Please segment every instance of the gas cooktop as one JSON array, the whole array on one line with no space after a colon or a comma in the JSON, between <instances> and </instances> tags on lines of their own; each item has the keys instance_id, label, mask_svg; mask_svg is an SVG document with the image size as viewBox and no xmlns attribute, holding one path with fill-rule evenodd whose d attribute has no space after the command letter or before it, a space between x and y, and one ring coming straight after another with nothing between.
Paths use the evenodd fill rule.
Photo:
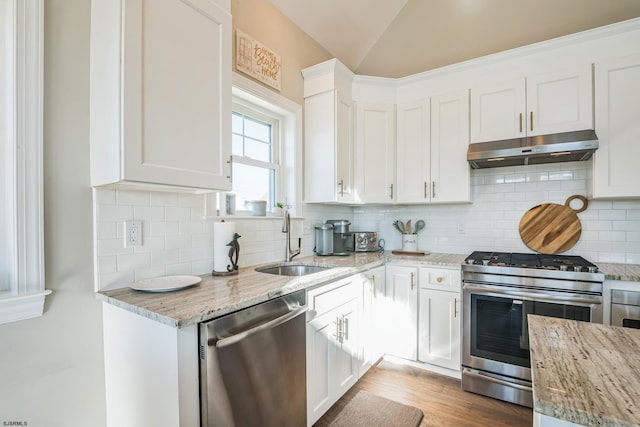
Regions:
<instances>
[{"instance_id":1,"label":"gas cooktop","mask_svg":"<svg viewBox=\"0 0 640 427\"><path fill-rule=\"evenodd\" d=\"M470 265L481 265L488 266L509 267L532 268L537 269L595 273L599 272L597 266L579 256L557 255L549 255L530 253L483 252L475 251L465 259L465 264Z\"/></svg>"}]
</instances>

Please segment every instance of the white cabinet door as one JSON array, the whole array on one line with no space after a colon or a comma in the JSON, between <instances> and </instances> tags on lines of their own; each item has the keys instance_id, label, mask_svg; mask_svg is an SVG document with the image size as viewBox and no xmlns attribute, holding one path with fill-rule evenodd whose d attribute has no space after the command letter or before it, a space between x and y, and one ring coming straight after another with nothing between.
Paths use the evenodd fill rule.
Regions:
<instances>
[{"instance_id":1,"label":"white cabinet door","mask_svg":"<svg viewBox=\"0 0 640 427\"><path fill-rule=\"evenodd\" d=\"M417 360L417 321L418 287L418 268L394 265L386 265L386 298L384 303L386 320L385 324L386 352L390 354L412 360Z\"/></svg>"},{"instance_id":2,"label":"white cabinet door","mask_svg":"<svg viewBox=\"0 0 640 427\"><path fill-rule=\"evenodd\" d=\"M309 309L306 331L307 369L307 421L309 426L317 421L358 379L360 344L359 334L361 329L359 321L361 300L357 275L306 292Z\"/></svg>"},{"instance_id":3,"label":"white cabinet door","mask_svg":"<svg viewBox=\"0 0 640 427\"><path fill-rule=\"evenodd\" d=\"M430 163L430 103L429 99L412 102L398 105L396 115L397 124L396 141L396 182L397 186L396 195L396 203L428 203L430 199L431 170Z\"/></svg>"},{"instance_id":4,"label":"white cabinet door","mask_svg":"<svg viewBox=\"0 0 640 427\"><path fill-rule=\"evenodd\" d=\"M360 355L359 378L379 359L384 355L384 340L382 337L382 332L384 325L383 319L385 292L385 267L379 267L361 274L362 290L362 308L360 322L361 327L360 332Z\"/></svg>"},{"instance_id":5,"label":"white cabinet door","mask_svg":"<svg viewBox=\"0 0 640 427\"><path fill-rule=\"evenodd\" d=\"M471 128L471 143L490 141L589 129L593 129L593 82L591 64L559 71L472 88L470 100L471 110L470 122Z\"/></svg>"},{"instance_id":6,"label":"white cabinet door","mask_svg":"<svg viewBox=\"0 0 640 427\"><path fill-rule=\"evenodd\" d=\"M420 289L419 322L418 330L419 334L418 353L418 361L425 362L455 370L460 370L460 294L456 292L451 292L427 289Z\"/></svg>"},{"instance_id":7,"label":"white cabinet door","mask_svg":"<svg viewBox=\"0 0 640 427\"><path fill-rule=\"evenodd\" d=\"M524 116L525 100L525 79L516 79L508 81L471 88L470 95L470 108L471 112L470 121L471 143L514 138L525 135L526 120Z\"/></svg>"},{"instance_id":8,"label":"white cabinet door","mask_svg":"<svg viewBox=\"0 0 640 427\"><path fill-rule=\"evenodd\" d=\"M359 310L358 304L360 300L352 300L339 308L338 321L340 323L340 345L335 347L336 352L334 358L334 364L329 374L333 377L334 391L334 395L336 401L357 382L358 378L359 360L358 361L359 351L359 326L358 322Z\"/></svg>"},{"instance_id":9,"label":"white cabinet door","mask_svg":"<svg viewBox=\"0 0 640 427\"><path fill-rule=\"evenodd\" d=\"M599 139L599 146L594 155L593 184L593 198L640 197L640 168L636 165L640 155L640 78L640 55L634 55L595 64L596 133Z\"/></svg>"},{"instance_id":10,"label":"white cabinet door","mask_svg":"<svg viewBox=\"0 0 640 427\"><path fill-rule=\"evenodd\" d=\"M337 340L336 324L337 313L331 311L308 322L306 328L307 360L307 421L309 426L319 419L333 404L333 397L330 371L336 348L339 344Z\"/></svg>"},{"instance_id":11,"label":"white cabinet door","mask_svg":"<svg viewBox=\"0 0 640 427\"><path fill-rule=\"evenodd\" d=\"M359 102L356 106L356 188L357 194L356 201L375 203L389 203L394 200L395 168L395 109L393 104L386 104Z\"/></svg>"},{"instance_id":12,"label":"white cabinet door","mask_svg":"<svg viewBox=\"0 0 640 427\"><path fill-rule=\"evenodd\" d=\"M593 129L594 125L593 118L593 86L592 67L590 63L583 67L535 76L527 77L527 106L526 111L527 135L532 136L566 132L578 130Z\"/></svg>"},{"instance_id":13,"label":"white cabinet door","mask_svg":"<svg viewBox=\"0 0 640 427\"><path fill-rule=\"evenodd\" d=\"M430 199L431 203L467 202L471 200L470 185L470 167L466 159L469 141L469 96L467 89L432 97L431 102L431 170Z\"/></svg>"},{"instance_id":14,"label":"white cabinet door","mask_svg":"<svg viewBox=\"0 0 640 427\"><path fill-rule=\"evenodd\" d=\"M353 180L354 176L353 149L353 104L349 97L343 95L341 91L332 90L305 97L305 202L352 202L354 195Z\"/></svg>"},{"instance_id":15,"label":"white cabinet door","mask_svg":"<svg viewBox=\"0 0 640 427\"><path fill-rule=\"evenodd\" d=\"M353 104L350 95L347 96L338 90L336 97L336 108L337 112L336 117L337 124L336 135L336 170L337 192L336 199L340 202L353 202L355 199L355 190L354 186L355 172L353 128L353 121L354 117ZM319 180L324 180L324 176L318 176Z\"/></svg>"},{"instance_id":16,"label":"white cabinet door","mask_svg":"<svg viewBox=\"0 0 640 427\"><path fill-rule=\"evenodd\" d=\"M147 183L194 188L226 190L231 188L229 165L231 142L231 16L209 0L130 0L125 3L108 0L92 1L91 72L91 173L93 186L122 182Z\"/></svg>"}]
</instances>

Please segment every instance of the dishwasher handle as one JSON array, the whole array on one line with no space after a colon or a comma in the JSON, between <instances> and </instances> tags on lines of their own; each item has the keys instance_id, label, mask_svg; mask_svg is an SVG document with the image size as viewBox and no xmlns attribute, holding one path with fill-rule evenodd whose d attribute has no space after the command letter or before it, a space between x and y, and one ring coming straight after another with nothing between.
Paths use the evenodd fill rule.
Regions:
<instances>
[{"instance_id":1,"label":"dishwasher handle","mask_svg":"<svg viewBox=\"0 0 640 427\"><path fill-rule=\"evenodd\" d=\"M249 337L261 331L276 327L302 314L307 310L307 306L302 306L283 315L255 327L231 336L217 340L215 344L216 348L223 348L232 345Z\"/></svg>"}]
</instances>

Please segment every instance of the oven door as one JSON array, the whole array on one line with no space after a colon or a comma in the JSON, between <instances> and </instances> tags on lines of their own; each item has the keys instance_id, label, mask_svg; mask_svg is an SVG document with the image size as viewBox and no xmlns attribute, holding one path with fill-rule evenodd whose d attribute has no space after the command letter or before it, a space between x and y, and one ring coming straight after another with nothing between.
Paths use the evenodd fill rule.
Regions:
<instances>
[{"instance_id":1,"label":"oven door","mask_svg":"<svg viewBox=\"0 0 640 427\"><path fill-rule=\"evenodd\" d=\"M464 283L463 291L463 366L531 382L527 314L534 314L569 319L602 323L602 296L576 293L472 283Z\"/></svg>"}]
</instances>

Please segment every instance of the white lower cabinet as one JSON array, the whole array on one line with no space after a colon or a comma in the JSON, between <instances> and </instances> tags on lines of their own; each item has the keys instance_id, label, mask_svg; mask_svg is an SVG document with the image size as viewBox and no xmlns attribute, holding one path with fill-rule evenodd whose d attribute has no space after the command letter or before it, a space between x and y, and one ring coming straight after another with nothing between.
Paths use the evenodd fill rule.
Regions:
<instances>
[{"instance_id":1,"label":"white lower cabinet","mask_svg":"<svg viewBox=\"0 0 640 427\"><path fill-rule=\"evenodd\" d=\"M362 286L362 297L360 325L360 336L359 377L361 377L376 361L382 357L384 353L385 341L382 333L385 322L382 315L384 311L385 289L385 267L381 266L364 273L360 275Z\"/></svg>"},{"instance_id":2,"label":"white lower cabinet","mask_svg":"<svg viewBox=\"0 0 640 427\"><path fill-rule=\"evenodd\" d=\"M427 363L458 371L460 370L461 303L460 293L461 281L461 274L459 270L435 269L422 267L420 272L419 314L418 323L418 361Z\"/></svg>"},{"instance_id":3,"label":"white lower cabinet","mask_svg":"<svg viewBox=\"0 0 640 427\"><path fill-rule=\"evenodd\" d=\"M418 267L399 265L386 265L386 297L383 309L386 318L384 334L387 342L386 347L389 354L411 360L416 360L417 356L418 282Z\"/></svg>"},{"instance_id":4,"label":"white lower cabinet","mask_svg":"<svg viewBox=\"0 0 640 427\"><path fill-rule=\"evenodd\" d=\"M326 285L320 288L308 291L307 298L309 309L306 334L307 350L307 423L310 427L357 381L359 364L359 316L360 296L358 275Z\"/></svg>"}]
</instances>

